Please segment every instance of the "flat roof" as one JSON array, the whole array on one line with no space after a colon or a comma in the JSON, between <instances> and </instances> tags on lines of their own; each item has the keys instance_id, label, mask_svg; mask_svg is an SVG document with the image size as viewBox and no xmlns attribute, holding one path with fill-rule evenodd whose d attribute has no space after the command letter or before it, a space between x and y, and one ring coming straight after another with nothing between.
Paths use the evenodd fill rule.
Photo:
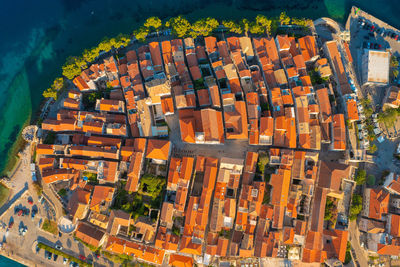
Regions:
<instances>
[{"instance_id":1,"label":"flat roof","mask_svg":"<svg viewBox=\"0 0 400 267\"><path fill-rule=\"evenodd\" d=\"M389 79L389 65L390 57L389 52L372 50L368 50L368 77L367 81L369 82L384 83L388 83Z\"/></svg>"}]
</instances>

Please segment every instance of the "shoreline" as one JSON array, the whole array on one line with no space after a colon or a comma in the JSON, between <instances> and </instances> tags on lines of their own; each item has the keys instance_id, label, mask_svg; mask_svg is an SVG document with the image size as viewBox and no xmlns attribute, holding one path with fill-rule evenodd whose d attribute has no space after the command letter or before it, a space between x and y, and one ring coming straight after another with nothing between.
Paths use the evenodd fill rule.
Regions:
<instances>
[{"instance_id":1,"label":"shoreline","mask_svg":"<svg viewBox=\"0 0 400 267\"><path fill-rule=\"evenodd\" d=\"M22 265L29 266L36 266L38 265L34 262L27 259L21 257L14 253L10 255L10 253L5 251L7 250L5 249L1 249L0 251L0 255L13 261L18 263Z\"/></svg>"}]
</instances>

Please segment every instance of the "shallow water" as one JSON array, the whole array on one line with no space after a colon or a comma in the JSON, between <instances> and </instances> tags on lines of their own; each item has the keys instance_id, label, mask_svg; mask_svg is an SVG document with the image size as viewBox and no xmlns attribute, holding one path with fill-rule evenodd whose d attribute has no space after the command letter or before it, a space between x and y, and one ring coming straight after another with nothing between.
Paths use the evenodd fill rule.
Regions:
<instances>
[{"instance_id":1,"label":"shallow water","mask_svg":"<svg viewBox=\"0 0 400 267\"><path fill-rule=\"evenodd\" d=\"M236 19L244 17L252 18L257 14L261 13L270 16L275 16L285 9L290 16L317 18L323 16L328 16L344 22L352 5L356 5L396 27L400 26L399 7L394 0L373 1L369 0L327 0L321 1L313 0L291 1L273 0L266 1L252 0L225 0L219 1L203 0L153 0L149 1L123 0L116 1L108 0L45 0L39 1L22 0L4 2L0 11L0 56L0 118L0 171L4 168L9 157L16 139L24 124L29 122L37 110L42 99L42 93L57 76L61 74L61 67L67 56L80 54L84 48L94 46L105 36L114 36L120 33L129 33L150 16L155 15L162 18L183 14L192 20L207 16L211 16L221 19Z\"/></svg>"}]
</instances>

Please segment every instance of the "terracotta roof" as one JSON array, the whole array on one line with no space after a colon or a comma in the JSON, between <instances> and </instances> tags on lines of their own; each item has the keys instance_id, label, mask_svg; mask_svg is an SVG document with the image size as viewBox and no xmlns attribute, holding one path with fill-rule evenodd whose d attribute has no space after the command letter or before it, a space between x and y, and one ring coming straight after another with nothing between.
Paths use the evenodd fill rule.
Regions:
<instances>
[{"instance_id":1,"label":"terracotta roof","mask_svg":"<svg viewBox=\"0 0 400 267\"><path fill-rule=\"evenodd\" d=\"M201 106L209 106L210 104L210 96L208 90L209 89L199 89L201 90L197 90L197 94L200 107Z\"/></svg>"},{"instance_id":2,"label":"terracotta roof","mask_svg":"<svg viewBox=\"0 0 400 267\"><path fill-rule=\"evenodd\" d=\"M308 61L318 54L316 41L314 37L312 36L304 36L306 37L299 38L298 41L300 48L301 51L305 61L307 62Z\"/></svg>"},{"instance_id":3,"label":"terracotta roof","mask_svg":"<svg viewBox=\"0 0 400 267\"><path fill-rule=\"evenodd\" d=\"M138 190L138 186L143 159L143 153L141 152L133 152L129 166L128 172L127 175L128 179L126 184L125 189L126 190L130 192L135 192Z\"/></svg>"},{"instance_id":4,"label":"terracotta roof","mask_svg":"<svg viewBox=\"0 0 400 267\"><path fill-rule=\"evenodd\" d=\"M274 119L271 117L261 117L260 120L260 135L271 136L273 136L274 128Z\"/></svg>"},{"instance_id":5,"label":"terracotta roof","mask_svg":"<svg viewBox=\"0 0 400 267\"><path fill-rule=\"evenodd\" d=\"M358 112L357 103L354 99L351 99L346 101L347 111L347 115L349 120L352 121L357 121L359 120L359 116Z\"/></svg>"},{"instance_id":6,"label":"terracotta roof","mask_svg":"<svg viewBox=\"0 0 400 267\"><path fill-rule=\"evenodd\" d=\"M346 130L345 126L344 115L342 114L335 114L333 117L333 148L336 150L345 150L347 141L346 136Z\"/></svg>"},{"instance_id":7,"label":"terracotta roof","mask_svg":"<svg viewBox=\"0 0 400 267\"><path fill-rule=\"evenodd\" d=\"M59 181L77 179L78 176L79 178L79 171L74 169L51 169L49 170L43 170L42 175L42 180L47 184Z\"/></svg>"},{"instance_id":8,"label":"terracotta roof","mask_svg":"<svg viewBox=\"0 0 400 267\"><path fill-rule=\"evenodd\" d=\"M279 169L277 174L272 174L270 180L269 184L273 187L271 195L271 199L270 204L285 207L287 204L289 189L291 177L291 171L289 170Z\"/></svg>"},{"instance_id":9,"label":"terracotta roof","mask_svg":"<svg viewBox=\"0 0 400 267\"><path fill-rule=\"evenodd\" d=\"M215 37L209 36L205 38L204 39L206 48L208 53L210 54L217 51L217 41Z\"/></svg>"},{"instance_id":10,"label":"terracotta roof","mask_svg":"<svg viewBox=\"0 0 400 267\"><path fill-rule=\"evenodd\" d=\"M176 254L172 254L170 255L169 264L170 266L179 267L189 267L193 266L193 259L189 257L184 256Z\"/></svg>"},{"instance_id":11,"label":"terracotta roof","mask_svg":"<svg viewBox=\"0 0 400 267\"><path fill-rule=\"evenodd\" d=\"M382 220L383 215L388 213L389 200L390 196L389 192L388 192L382 188L376 188L374 189L367 189L365 193L364 196L366 199L367 195L366 193L369 193L369 212L367 209L367 217L378 220ZM366 203L368 202L367 198L365 201L367 201Z\"/></svg>"},{"instance_id":12,"label":"terracotta roof","mask_svg":"<svg viewBox=\"0 0 400 267\"><path fill-rule=\"evenodd\" d=\"M162 98L161 101L162 110L164 114L165 115L169 114L173 114L174 113L174 109L172 97L164 97L166 98Z\"/></svg>"},{"instance_id":13,"label":"terracotta roof","mask_svg":"<svg viewBox=\"0 0 400 267\"><path fill-rule=\"evenodd\" d=\"M341 55L338 50L337 42L335 41L330 41L325 43L327 49L328 49L331 62L334 67L339 83L340 87L340 89L343 95L353 93L349 84L345 70L343 64L341 57Z\"/></svg>"},{"instance_id":14,"label":"terracotta roof","mask_svg":"<svg viewBox=\"0 0 400 267\"><path fill-rule=\"evenodd\" d=\"M164 160L168 160L170 149L171 144L170 141L164 140L153 139L149 139L148 142L147 147L146 158Z\"/></svg>"},{"instance_id":15,"label":"terracotta roof","mask_svg":"<svg viewBox=\"0 0 400 267\"><path fill-rule=\"evenodd\" d=\"M320 110L322 118L322 122L323 122L327 123L332 121L332 116L331 107L329 99L328 92L327 88L323 88L316 91L316 93L318 98Z\"/></svg>"},{"instance_id":16,"label":"terracotta roof","mask_svg":"<svg viewBox=\"0 0 400 267\"><path fill-rule=\"evenodd\" d=\"M81 222L78 226L75 232L76 237L80 239L86 243L97 248L101 245L101 241L103 240L104 236L104 232L85 223Z\"/></svg>"},{"instance_id":17,"label":"terracotta roof","mask_svg":"<svg viewBox=\"0 0 400 267\"><path fill-rule=\"evenodd\" d=\"M112 201L115 189L113 187L96 185L94 188L92 197L90 205L91 210L92 209L97 210L98 206L104 201L106 202L110 202Z\"/></svg>"}]
</instances>

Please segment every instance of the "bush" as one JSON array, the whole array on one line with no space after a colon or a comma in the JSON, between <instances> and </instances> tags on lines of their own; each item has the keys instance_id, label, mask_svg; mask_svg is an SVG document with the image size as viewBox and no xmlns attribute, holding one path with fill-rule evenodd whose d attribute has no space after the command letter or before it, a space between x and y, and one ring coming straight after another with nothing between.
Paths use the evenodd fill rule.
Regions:
<instances>
[{"instance_id":1,"label":"bush","mask_svg":"<svg viewBox=\"0 0 400 267\"><path fill-rule=\"evenodd\" d=\"M368 151L368 153L373 154L377 151L378 148L377 148L376 144L374 144L371 146L370 147Z\"/></svg>"},{"instance_id":2,"label":"bush","mask_svg":"<svg viewBox=\"0 0 400 267\"><path fill-rule=\"evenodd\" d=\"M359 185L363 185L366 181L366 171L363 169L359 169L355 178L355 180L358 186Z\"/></svg>"},{"instance_id":3,"label":"bush","mask_svg":"<svg viewBox=\"0 0 400 267\"><path fill-rule=\"evenodd\" d=\"M39 197L40 196L42 195L43 189L39 182L34 182L32 183L34 188L34 189Z\"/></svg>"},{"instance_id":4,"label":"bush","mask_svg":"<svg viewBox=\"0 0 400 267\"><path fill-rule=\"evenodd\" d=\"M367 179L367 183L369 186L373 186L375 184L375 180L376 180L374 175L370 175L372 174L368 175Z\"/></svg>"},{"instance_id":5,"label":"bush","mask_svg":"<svg viewBox=\"0 0 400 267\"><path fill-rule=\"evenodd\" d=\"M353 194L353 196L350 208L349 217L352 221L356 219L357 219L358 214L361 212L362 208L362 196L357 194Z\"/></svg>"},{"instance_id":6,"label":"bush","mask_svg":"<svg viewBox=\"0 0 400 267\"><path fill-rule=\"evenodd\" d=\"M349 241L347 243L346 252L345 259L344 263L347 264L352 260L351 253L351 245Z\"/></svg>"}]
</instances>

